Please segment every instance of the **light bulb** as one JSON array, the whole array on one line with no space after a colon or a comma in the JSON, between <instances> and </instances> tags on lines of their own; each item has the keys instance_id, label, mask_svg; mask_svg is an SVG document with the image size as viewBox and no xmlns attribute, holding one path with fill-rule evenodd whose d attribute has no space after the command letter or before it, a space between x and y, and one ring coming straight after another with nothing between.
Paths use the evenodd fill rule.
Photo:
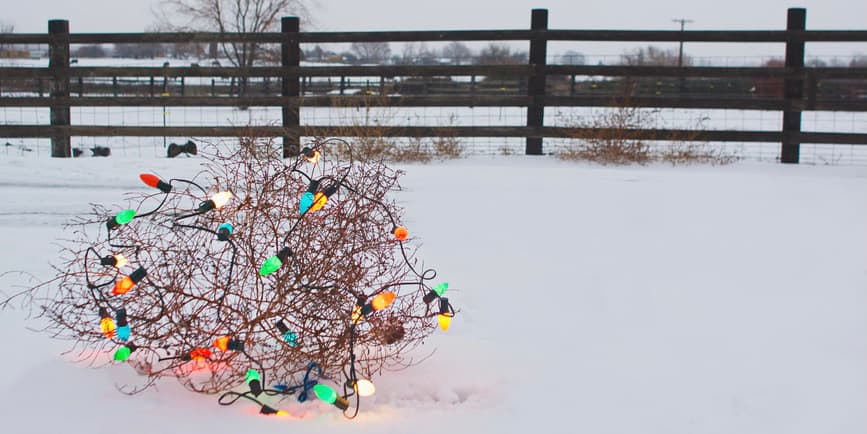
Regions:
<instances>
[{"instance_id":1,"label":"light bulb","mask_svg":"<svg viewBox=\"0 0 867 434\"><path fill-rule=\"evenodd\" d=\"M213 346L223 352L232 351L243 351L244 347L244 343L237 339L232 338L228 336L217 337L213 342Z\"/></svg>"},{"instance_id":2,"label":"light bulb","mask_svg":"<svg viewBox=\"0 0 867 434\"><path fill-rule=\"evenodd\" d=\"M327 202L329 198L325 194L321 192L317 192L314 196L312 204L309 211L316 211L322 208Z\"/></svg>"},{"instance_id":3,"label":"light bulb","mask_svg":"<svg viewBox=\"0 0 867 434\"><path fill-rule=\"evenodd\" d=\"M101 265L117 267L119 269L127 265L128 265L128 260L122 255L119 254L115 255L109 255L101 258L100 261Z\"/></svg>"},{"instance_id":4,"label":"light bulb","mask_svg":"<svg viewBox=\"0 0 867 434\"><path fill-rule=\"evenodd\" d=\"M408 237L408 231L406 227L404 226L396 226L393 230L394 235L397 240L402 241L406 240Z\"/></svg>"},{"instance_id":5,"label":"light bulb","mask_svg":"<svg viewBox=\"0 0 867 434\"><path fill-rule=\"evenodd\" d=\"M145 173L140 175L140 179L147 185L153 188L157 188L165 193L169 193L172 189L171 185L163 181L157 176L152 174Z\"/></svg>"},{"instance_id":6,"label":"light bulb","mask_svg":"<svg viewBox=\"0 0 867 434\"><path fill-rule=\"evenodd\" d=\"M100 323L100 328L102 333L105 337L109 339L113 339L116 331L116 327L114 322L109 315L108 310L104 307L99 307L99 314L101 318Z\"/></svg>"},{"instance_id":7,"label":"light bulb","mask_svg":"<svg viewBox=\"0 0 867 434\"><path fill-rule=\"evenodd\" d=\"M208 348L194 348L190 353L183 358L185 360L191 360L200 362L205 360L210 357L212 353Z\"/></svg>"},{"instance_id":8,"label":"light bulb","mask_svg":"<svg viewBox=\"0 0 867 434\"><path fill-rule=\"evenodd\" d=\"M299 214L303 215L310 209L313 204L314 198L314 194L308 191L302 194L299 201Z\"/></svg>"},{"instance_id":9,"label":"light bulb","mask_svg":"<svg viewBox=\"0 0 867 434\"><path fill-rule=\"evenodd\" d=\"M440 298L440 310L438 316L438 322L439 326L443 331L447 331L450 325L452 317L455 316L450 306L447 298Z\"/></svg>"},{"instance_id":10,"label":"light bulb","mask_svg":"<svg viewBox=\"0 0 867 434\"><path fill-rule=\"evenodd\" d=\"M116 282L112 292L117 295L126 293L146 276L147 272L143 267L139 267L139 268L129 275Z\"/></svg>"},{"instance_id":11,"label":"light bulb","mask_svg":"<svg viewBox=\"0 0 867 434\"><path fill-rule=\"evenodd\" d=\"M372 396L375 392L375 387L373 383L369 380L365 379L357 380L354 387L359 396L363 397L367 397Z\"/></svg>"},{"instance_id":12,"label":"light bulb","mask_svg":"<svg viewBox=\"0 0 867 434\"><path fill-rule=\"evenodd\" d=\"M387 291L381 293L374 297L371 303L374 311L382 310L390 305L395 299L397 295L393 292Z\"/></svg>"},{"instance_id":13,"label":"light bulb","mask_svg":"<svg viewBox=\"0 0 867 434\"><path fill-rule=\"evenodd\" d=\"M291 250L287 247L283 247L276 255L270 257L265 260L260 268L259 272L260 276L265 276L270 274L278 270L283 264L292 254Z\"/></svg>"},{"instance_id":14,"label":"light bulb","mask_svg":"<svg viewBox=\"0 0 867 434\"><path fill-rule=\"evenodd\" d=\"M227 191L223 191L212 195L210 199L201 203L198 209L200 212L204 212L209 211L215 209L220 209L228 203L232 196L232 194Z\"/></svg>"},{"instance_id":15,"label":"light bulb","mask_svg":"<svg viewBox=\"0 0 867 434\"><path fill-rule=\"evenodd\" d=\"M116 350L113 357L115 361L121 362L125 362L130 357L131 353L135 351L138 347L131 343L127 343L126 345L122 346Z\"/></svg>"},{"instance_id":16,"label":"light bulb","mask_svg":"<svg viewBox=\"0 0 867 434\"><path fill-rule=\"evenodd\" d=\"M278 330L282 335L283 339L292 347L296 347L298 345L297 340L297 334L289 329L282 320L278 320L278 321L275 325Z\"/></svg>"},{"instance_id":17,"label":"light bulb","mask_svg":"<svg viewBox=\"0 0 867 434\"><path fill-rule=\"evenodd\" d=\"M112 218L107 221L106 224L108 230L111 230L121 225L127 224L135 218L136 211L132 209L127 209L120 212Z\"/></svg>"}]
</instances>

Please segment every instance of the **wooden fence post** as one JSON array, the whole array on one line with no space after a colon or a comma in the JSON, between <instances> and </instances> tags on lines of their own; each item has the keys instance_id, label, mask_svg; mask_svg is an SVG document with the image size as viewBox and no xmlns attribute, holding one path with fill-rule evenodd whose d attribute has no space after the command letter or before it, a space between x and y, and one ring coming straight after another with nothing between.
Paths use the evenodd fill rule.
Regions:
<instances>
[{"instance_id":1,"label":"wooden fence post","mask_svg":"<svg viewBox=\"0 0 867 434\"><path fill-rule=\"evenodd\" d=\"M49 42L49 71L52 77L50 92L51 99L50 114L51 125L54 129L51 136L51 157L71 158L71 147L68 129L70 125L69 88L70 59L69 42L69 22L65 20L48 20Z\"/></svg>"},{"instance_id":2,"label":"wooden fence post","mask_svg":"<svg viewBox=\"0 0 867 434\"><path fill-rule=\"evenodd\" d=\"M804 81L802 76L804 64L805 46L803 39L796 39L792 37L791 32L796 31L804 31L806 27L806 8L790 8L787 12L787 32L788 36L785 51L785 67L795 72L796 76L787 76L784 80L784 87L785 109L783 115L781 162L797 164L799 162L800 142L796 137L801 131L801 115L804 92Z\"/></svg>"},{"instance_id":3,"label":"wooden fence post","mask_svg":"<svg viewBox=\"0 0 867 434\"><path fill-rule=\"evenodd\" d=\"M547 43L545 32L548 27L548 9L533 9L531 13L531 31L538 31L531 36L530 45L529 62L532 67L528 82L527 93L531 100L527 109L527 127L533 127L536 131L526 138L526 147L525 154L530 155L543 155L541 129L544 123L544 99L546 91L546 78L545 74Z\"/></svg>"},{"instance_id":4,"label":"wooden fence post","mask_svg":"<svg viewBox=\"0 0 867 434\"><path fill-rule=\"evenodd\" d=\"M292 129L288 132L284 132L283 141L283 159L298 155L300 148L300 133L298 128L300 124L300 103L297 98L299 94L299 76L298 72L290 73L285 70L282 79L282 97L297 97L292 103L284 103L282 110L282 121L284 129ZM300 43L299 39L300 23L298 17L281 17L281 30L285 37L281 45L281 63L284 68L295 68L296 72L300 64Z\"/></svg>"}]
</instances>

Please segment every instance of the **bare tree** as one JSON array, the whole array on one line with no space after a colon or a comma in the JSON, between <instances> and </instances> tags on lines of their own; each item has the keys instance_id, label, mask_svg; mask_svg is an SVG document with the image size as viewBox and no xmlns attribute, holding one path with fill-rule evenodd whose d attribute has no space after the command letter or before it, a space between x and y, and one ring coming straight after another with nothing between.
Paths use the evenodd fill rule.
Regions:
<instances>
[{"instance_id":1,"label":"bare tree","mask_svg":"<svg viewBox=\"0 0 867 434\"><path fill-rule=\"evenodd\" d=\"M677 49L671 49L667 50L656 46L647 46L638 48L625 54L621 55L621 63L624 65L664 66L678 66L679 62L679 54ZM688 56L683 56L682 61L682 66L688 66L692 63L692 59Z\"/></svg>"},{"instance_id":2,"label":"bare tree","mask_svg":"<svg viewBox=\"0 0 867 434\"><path fill-rule=\"evenodd\" d=\"M481 50L478 59L478 64L518 64L527 62L528 56L526 52L512 52L510 47L504 44L491 43L486 47Z\"/></svg>"},{"instance_id":3,"label":"bare tree","mask_svg":"<svg viewBox=\"0 0 867 434\"><path fill-rule=\"evenodd\" d=\"M471 50L464 43L457 41L452 41L442 50L443 57L451 59L452 63L458 65L463 63L469 59L472 55Z\"/></svg>"},{"instance_id":4,"label":"bare tree","mask_svg":"<svg viewBox=\"0 0 867 434\"><path fill-rule=\"evenodd\" d=\"M306 0L161 0L160 19L169 25L171 29L179 31L216 31L220 33L256 33L276 30L281 17L286 15L309 16L309 11ZM240 67L252 67L262 56L264 50L259 44L248 42L221 43L223 53L233 65ZM176 22L176 16L187 20L182 23ZM246 80L242 80L241 92L244 93Z\"/></svg>"},{"instance_id":5,"label":"bare tree","mask_svg":"<svg viewBox=\"0 0 867 434\"><path fill-rule=\"evenodd\" d=\"M391 52L388 42L375 42L365 43L353 42L351 45L351 50L358 58L362 63L380 63L389 57Z\"/></svg>"}]
</instances>

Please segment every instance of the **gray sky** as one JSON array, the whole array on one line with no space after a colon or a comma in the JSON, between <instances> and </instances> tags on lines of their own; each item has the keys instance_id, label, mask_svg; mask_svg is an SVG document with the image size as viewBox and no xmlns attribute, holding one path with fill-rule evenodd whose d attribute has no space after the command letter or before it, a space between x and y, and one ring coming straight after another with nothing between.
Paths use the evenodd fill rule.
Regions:
<instances>
[{"instance_id":1,"label":"gray sky","mask_svg":"<svg viewBox=\"0 0 867 434\"><path fill-rule=\"evenodd\" d=\"M564 29L674 29L678 26L670 20L682 17L694 20L686 29L727 30L775 30L784 28L786 9L790 7L807 7L807 29L848 29L867 30L867 0L735 0L717 1L655 0L612 0L592 1L570 0L489 0L479 1L455 0L415 1L374 0L356 1L316 0L313 4L314 22L311 30L327 31L360 30L512 29L523 29L529 26L530 10L535 7L549 8L549 27ZM72 32L138 32L156 21L150 10L159 3L155 0L25 0L20 2L1 0L4 12L1 20L14 23L18 33L45 32L48 20L54 18L68 18ZM866 44L847 44L831 46L813 43L807 52L840 54L867 53ZM748 50L776 53L781 45L777 44L767 48L750 46ZM722 44L709 48L692 44L691 50L716 51ZM720 54L737 52L737 48L727 47ZM582 47L581 52L593 51L593 47Z\"/></svg>"}]
</instances>

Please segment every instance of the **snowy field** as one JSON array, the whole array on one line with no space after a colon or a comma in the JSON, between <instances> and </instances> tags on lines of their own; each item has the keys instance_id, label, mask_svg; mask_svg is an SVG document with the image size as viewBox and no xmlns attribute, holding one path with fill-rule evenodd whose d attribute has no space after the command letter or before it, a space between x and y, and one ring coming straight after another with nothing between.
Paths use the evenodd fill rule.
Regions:
<instances>
[{"instance_id":1,"label":"snowy field","mask_svg":"<svg viewBox=\"0 0 867 434\"><path fill-rule=\"evenodd\" d=\"M114 388L138 378L127 364L98 370L72 364L60 355L66 344L26 329L39 326L18 310L0 312L0 373L0 418L5 433L191 433L195 432L398 433L724 433L849 434L867 431L867 168L741 163L720 167L604 167L565 163L546 157L475 157L446 163L401 166L406 173L396 197L406 209L405 224L423 241L420 257L451 283L450 296L461 309L448 333L434 333L424 349L438 348L434 356L420 365L376 378L377 394L363 402L359 418L348 422L332 407L316 402L292 409L304 418L259 417L253 405L218 406L214 396L194 395L168 379L155 388L130 398ZM0 224L4 228L0 272L19 270L47 279L57 239L65 237L61 224L95 203L121 205L124 192L145 189L136 176L144 170L178 178L197 171L199 158L126 158L58 160L11 154L0 158ZM0 291L10 293L28 282L12 274L0 279Z\"/></svg>"}]
</instances>

